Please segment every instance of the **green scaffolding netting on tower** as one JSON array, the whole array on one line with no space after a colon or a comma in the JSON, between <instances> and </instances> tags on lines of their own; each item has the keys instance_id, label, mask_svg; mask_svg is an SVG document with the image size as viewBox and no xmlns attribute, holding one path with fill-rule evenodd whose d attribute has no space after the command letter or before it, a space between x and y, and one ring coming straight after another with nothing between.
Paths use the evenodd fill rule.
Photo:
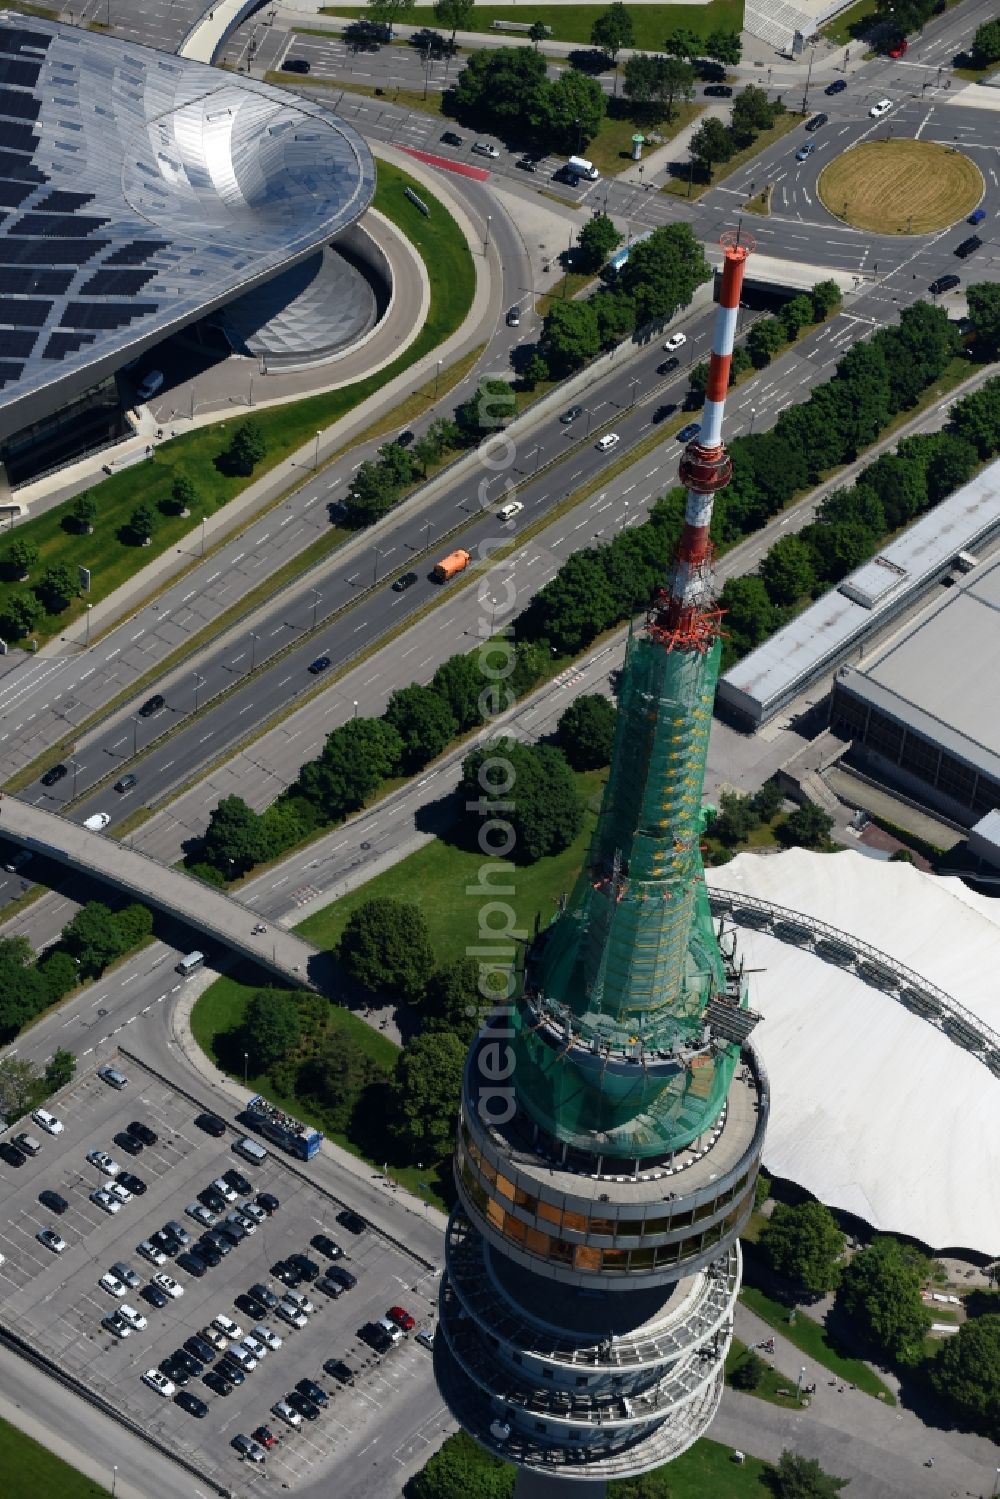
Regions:
<instances>
[{"instance_id":1,"label":"green scaffolding netting on tower","mask_svg":"<svg viewBox=\"0 0 1000 1499\"><path fill-rule=\"evenodd\" d=\"M556 1017L573 1038L574 1046L555 1049L527 1010L520 1013L517 1089L531 1115L559 1139L616 1154L646 1156L677 1149L702 1133L722 1110L738 1052L734 1046L669 1068L665 1055L700 1045L705 1005L726 983L706 894L700 848L702 789L721 645L717 639L707 651L671 649L646 630L629 639L619 693L619 713L610 775L587 863L565 912L555 919L530 979L542 1012ZM633 1065L610 1064L610 1052L626 1055Z\"/></svg>"}]
</instances>

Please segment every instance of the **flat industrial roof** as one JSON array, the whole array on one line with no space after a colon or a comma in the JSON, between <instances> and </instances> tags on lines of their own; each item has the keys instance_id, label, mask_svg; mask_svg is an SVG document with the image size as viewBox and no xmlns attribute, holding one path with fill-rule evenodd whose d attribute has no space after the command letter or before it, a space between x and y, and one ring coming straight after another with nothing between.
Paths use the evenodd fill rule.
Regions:
<instances>
[{"instance_id":1,"label":"flat industrial roof","mask_svg":"<svg viewBox=\"0 0 1000 1499\"><path fill-rule=\"evenodd\" d=\"M357 131L321 105L259 82L114 37L3 11L0 27L0 437L48 414L164 337L312 253L364 213L374 190L374 162Z\"/></svg>"},{"instance_id":2,"label":"flat industrial roof","mask_svg":"<svg viewBox=\"0 0 1000 1499\"><path fill-rule=\"evenodd\" d=\"M1000 560L976 569L952 589L915 627L864 667L842 669L838 679L853 694L904 723L951 754L1000 781L1000 696L992 687L1000 654L1000 565Z\"/></svg>"},{"instance_id":3,"label":"flat industrial roof","mask_svg":"<svg viewBox=\"0 0 1000 1499\"><path fill-rule=\"evenodd\" d=\"M763 1156L765 1168L804 1187L820 1200L860 1217L880 1231L909 1234L935 1249L968 1248L993 1256L1000 1254L1000 1082L985 1064L893 996L807 949L746 926L740 930L739 952L752 972L749 1003L764 1016L752 1037L769 1075L771 1107ZM995 979L1000 952L1000 902L977 894L957 879L931 876L903 863L877 862L847 851L831 855L797 849L776 855L741 854L727 865L706 871L709 886L746 894L806 914L886 953L938 987L995 1031L1000 1031L1000 993Z\"/></svg>"},{"instance_id":4,"label":"flat industrial roof","mask_svg":"<svg viewBox=\"0 0 1000 1499\"><path fill-rule=\"evenodd\" d=\"M1000 524L1000 460L942 502L860 568L771 637L724 675L719 684L719 698L763 720L772 706L785 701L821 671L842 661L854 642L873 629L944 568L959 552L973 547Z\"/></svg>"}]
</instances>

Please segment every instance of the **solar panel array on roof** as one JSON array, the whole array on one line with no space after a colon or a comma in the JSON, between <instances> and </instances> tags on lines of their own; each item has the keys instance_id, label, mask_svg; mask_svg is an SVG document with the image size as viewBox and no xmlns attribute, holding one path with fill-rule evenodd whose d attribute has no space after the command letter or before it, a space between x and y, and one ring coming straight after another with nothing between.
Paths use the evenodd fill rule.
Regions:
<instances>
[{"instance_id":1,"label":"solar panel array on roof","mask_svg":"<svg viewBox=\"0 0 1000 1499\"><path fill-rule=\"evenodd\" d=\"M149 241L137 240L115 250L103 260L105 266L122 266L142 264L153 256L168 248L168 241Z\"/></svg>"},{"instance_id":2,"label":"solar panel array on roof","mask_svg":"<svg viewBox=\"0 0 1000 1499\"><path fill-rule=\"evenodd\" d=\"M55 238L88 235L107 225L108 220L80 214L70 215L51 215L31 212L24 214L14 226L16 233L28 236L39 236L47 238Z\"/></svg>"},{"instance_id":3,"label":"solar panel array on roof","mask_svg":"<svg viewBox=\"0 0 1000 1499\"><path fill-rule=\"evenodd\" d=\"M51 334L41 357L51 360L60 360L95 341L96 335L92 333L73 333L58 331Z\"/></svg>"},{"instance_id":4,"label":"solar panel array on roof","mask_svg":"<svg viewBox=\"0 0 1000 1499\"><path fill-rule=\"evenodd\" d=\"M33 154L39 143L39 138L29 126L12 122L8 120L0 120L0 149Z\"/></svg>"},{"instance_id":5,"label":"solar panel array on roof","mask_svg":"<svg viewBox=\"0 0 1000 1499\"><path fill-rule=\"evenodd\" d=\"M100 253L110 242L106 240L65 240L51 240L45 249L45 258L53 265L84 265ZM37 263L39 258L39 239L22 239L11 236L0 236L0 264L15 265Z\"/></svg>"},{"instance_id":6,"label":"solar panel array on roof","mask_svg":"<svg viewBox=\"0 0 1000 1499\"><path fill-rule=\"evenodd\" d=\"M68 213L73 213L94 201L94 195L90 193L80 193L61 190L52 190L34 204L35 212Z\"/></svg>"},{"instance_id":7,"label":"solar panel array on roof","mask_svg":"<svg viewBox=\"0 0 1000 1499\"><path fill-rule=\"evenodd\" d=\"M8 324L18 327L40 327L44 324L53 305L50 301L27 299L13 299L0 297L0 324Z\"/></svg>"},{"instance_id":8,"label":"solar panel array on roof","mask_svg":"<svg viewBox=\"0 0 1000 1499\"><path fill-rule=\"evenodd\" d=\"M32 88L36 83L41 70L41 63L23 59L16 60L0 56L0 85L10 85L21 88Z\"/></svg>"},{"instance_id":9,"label":"solar panel array on roof","mask_svg":"<svg viewBox=\"0 0 1000 1499\"><path fill-rule=\"evenodd\" d=\"M35 190L35 186L30 183L18 182L0 179L0 204L5 207L16 208Z\"/></svg>"},{"instance_id":10,"label":"solar panel array on roof","mask_svg":"<svg viewBox=\"0 0 1000 1499\"><path fill-rule=\"evenodd\" d=\"M7 89L0 88L0 114L17 119L36 120L41 107L41 101L30 94Z\"/></svg>"},{"instance_id":11,"label":"solar panel array on roof","mask_svg":"<svg viewBox=\"0 0 1000 1499\"><path fill-rule=\"evenodd\" d=\"M3 388L9 384L17 381L22 373L24 367L23 363L10 364L8 363L0 363L0 388Z\"/></svg>"},{"instance_id":12,"label":"solar panel array on roof","mask_svg":"<svg viewBox=\"0 0 1000 1499\"><path fill-rule=\"evenodd\" d=\"M104 329L113 329L127 324L157 310L157 304L131 302L120 304L74 302L69 302L60 320L60 327Z\"/></svg>"},{"instance_id":13,"label":"solar panel array on roof","mask_svg":"<svg viewBox=\"0 0 1000 1499\"><path fill-rule=\"evenodd\" d=\"M27 157L10 154L10 151L0 150L0 177L30 182L37 185L44 183L49 179Z\"/></svg>"},{"instance_id":14,"label":"solar panel array on roof","mask_svg":"<svg viewBox=\"0 0 1000 1499\"><path fill-rule=\"evenodd\" d=\"M73 280L74 272L63 270L0 266L0 294L19 295L37 294L41 295L56 296L68 290Z\"/></svg>"},{"instance_id":15,"label":"solar panel array on roof","mask_svg":"<svg viewBox=\"0 0 1000 1499\"><path fill-rule=\"evenodd\" d=\"M25 359L30 355L38 336L35 332L18 329L0 328L0 358L18 358Z\"/></svg>"},{"instance_id":16,"label":"solar panel array on roof","mask_svg":"<svg viewBox=\"0 0 1000 1499\"><path fill-rule=\"evenodd\" d=\"M137 294L156 274L155 269L136 270L116 269L100 269L80 288L81 295L110 296L128 297Z\"/></svg>"}]
</instances>

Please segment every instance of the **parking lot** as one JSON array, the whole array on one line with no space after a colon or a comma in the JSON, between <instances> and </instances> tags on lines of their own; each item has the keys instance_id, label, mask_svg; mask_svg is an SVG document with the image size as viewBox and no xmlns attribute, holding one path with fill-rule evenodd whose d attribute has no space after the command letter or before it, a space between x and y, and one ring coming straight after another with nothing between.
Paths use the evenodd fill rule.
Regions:
<instances>
[{"instance_id":1,"label":"parking lot","mask_svg":"<svg viewBox=\"0 0 1000 1499\"><path fill-rule=\"evenodd\" d=\"M431 1379L431 1354L414 1335L431 1322L438 1276L368 1226L356 1235L337 1221L338 1205L309 1184L273 1149L259 1168L235 1155L231 1146L244 1132L230 1119L226 1136L215 1139L194 1124L199 1108L134 1064L115 1063L128 1075L128 1087L117 1093L92 1071L81 1075L48 1106L65 1126L55 1137L25 1118L6 1137L25 1129L42 1143L40 1153L16 1167L0 1159L0 1318L66 1371L221 1483L243 1489L274 1481L292 1488L321 1476L339 1449L376 1418L402 1382ZM196 1240L205 1227L185 1211L211 1182L235 1167L253 1186L240 1203L270 1193L280 1205L199 1279L169 1259L159 1269L136 1251L139 1244L174 1219ZM259 1322L282 1338L228 1395L214 1393L196 1372L182 1390L206 1402L207 1414L200 1419L144 1384L141 1378L222 1314L248 1334ZM273 1312L251 1316L234 1301L259 1281L281 1298L287 1291L271 1271L275 1263L294 1253L304 1254L324 1273L334 1263L357 1278L357 1285L332 1299L304 1280L297 1288L315 1307L300 1330ZM91 1194L113 1178L85 1159L94 1150L106 1151L122 1169L147 1185L112 1215L92 1200ZM356 1336L361 1325L384 1316L390 1306L404 1306L417 1324L389 1353L379 1356ZM329 1398L317 1417L293 1428L270 1410L305 1377L315 1381ZM260 1464L241 1458L231 1443L264 1424L277 1440ZM146 1125L158 1138L133 1158L113 1140L134 1120ZM115 1298L99 1281L120 1260L141 1278L141 1284ZM142 1294L157 1272L171 1276L183 1291L158 1310ZM147 1325L117 1337L101 1323L122 1304L139 1311ZM323 1370L324 1361L345 1360L354 1379L345 1385ZM321 1233L345 1251L335 1260L310 1244ZM35 1238L44 1229L54 1230L67 1247L57 1254ZM40 1192L58 1193L69 1205L59 1214L40 1204Z\"/></svg>"}]
</instances>

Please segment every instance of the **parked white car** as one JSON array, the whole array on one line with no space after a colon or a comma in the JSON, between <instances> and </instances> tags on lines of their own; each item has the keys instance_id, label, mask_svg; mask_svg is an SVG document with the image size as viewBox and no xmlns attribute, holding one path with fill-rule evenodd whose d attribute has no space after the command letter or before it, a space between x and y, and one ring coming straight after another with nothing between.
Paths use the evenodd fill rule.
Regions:
<instances>
[{"instance_id":1,"label":"parked white car","mask_svg":"<svg viewBox=\"0 0 1000 1499\"><path fill-rule=\"evenodd\" d=\"M892 107L892 100L888 98L882 98L872 105L869 111L870 118L880 118L890 111Z\"/></svg>"},{"instance_id":2,"label":"parked white car","mask_svg":"<svg viewBox=\"0 0 1000 1499\"><path fill-rule=\"evenodd\" d=\"M134 1329L140 1331L145 1329L148 1324L147 1317L128 1304L122 1304L117 1310L116 1315Z\"/></svg>"},{"instance_id":3,"label":"parked white car","mask_svg":"<svg viewBox=\"0 0 1000 1499\"><path fill-rule=\"evenodd\" d=\"M100 1287L116 1298L121 1298L126 1295L127 1289L123 1281L110 1272L106 1272L99 1280Z\"/></svg>"},{"instance_id":4,"label":"parked white car","mask_svg":"<svg viewBox=\"0 0 1000 1499\"><path fill-rule=\"evenodd\" d=\"M86 1160L97 1168L105 1175L109 1177L117 1177L122 1168L110 1155L103 1151L95 1150L87 1153Z\"/></svg>"},{"instance_id":5,"label":"parked white car","mask_svg":"<svg viewBox=\"0 0 1000 1499\"><path fill-rule=\"evenodd\" d=\"M244 1337L243 1329L235 1322L227 1316L221 1314L213 1319L212 1325L221 1333L232 1342L239 1342Z\"/></svg>"},{"instance_id":6,"label":"parked white car","mask_svg":"<svg viewBox=\"0 0 1000 1499\"><path fill-rule=\"evenodd\" d=\"M255 1339L271 1351L278 1351L284 1342L280 1336L265 1325L258 1325L253 1328L252 1332Z\"/></svg>"},{"instance_id":7,"label":"parked white car","mask_svg":"<svg viewBox=\"0 0 1000 1499\"><path fill-rule=\"evenodd\" d=\"M110 1215L120 1212L122 1204L116 1197L112 1197L108 1192L102 1189L98 1189L90 1194L90 1199L104 1211Z\"/></svg>"},{"instance_id":8,"label":"parked white car","mask_svg":"<svg viewBox=\"0 0 1000 1499\"><path fill-rule=\"evenodd\" d=\"M132 1330L129 1325L121 1320L117 1310L108 1314L101 1319L101 1325L115 1336L121 1339L127 1338Z\"/></svg>"},{"instance_id":9,"label":"parked white car","mask_svg":"<svg viewBox=\"0 0 1000 1499\"><path fill-rule=\"evenodd\" d=\"M267 1346L251 1334L247 1334L244 1338L241 1345L251 1356L254 1360L259 1361L266 1357L268 1350Z\"/></svg>"},{"instance_id":10,"label":"parked white car","mask_svg":"<svg viewBox=\"0 0 1000 1499\"><path fill-rule=\"evenodd\" d=\"M669 352L674 352L687 343L687 336L682 332L676 332L667 339L663 346L664 351Z\"/></svg>"},{"instance_id":11,"label":"parked white car","mask_svg":"<svg viewBox=\"0 0 1000 1499\"><path fill-rule=\"evenodd\" d=\"M103 1190L124 1204L130 1202L134 1195L122 1184L113 1180L109 1180L103 1184Z\"/></svg>"},{"instance_id":12,"label":"parked white car","mask_svg":"<svg viewBox=\"0 0 1000 1499\"><path fill-rule=\"evenodd\" d=\"M148 1240L144 1240L137 1247L137 1252L149 1261L158 1267L164 1265L167 1261L168 1257L160 1250Z\"/></svg>"},{"instance_id":13,"label":"parked white car","mask_svg":"<svg viewBox=\"0 0 1000 1499\"><path fill-rule=\"evenodd\" d=\"M172 1298L180 1298L184 1293L183 1287L175 1280L167 1274L160 1272L151 1277L152 1282Z\"/></svg>"},{"instance_id":14,"label":"parked white car","mask_svg":"<svg viewBox=\"0 0 1000 1499\"><path fill-rule=\"evenodd\" d=\"M302 1425L302 1418L286 1401L281 1400L271 1407L272 1413L292 1427L296 1428Z\"/></svg>"},{"instance_id":15,"label":"parked white car","mask_svg":"<svg viewBox=\"0 0 1000 1499\"><path fill-rule=\"evenodd\" d=\"M176 1393L176 1386L159 1369L153 1368L146 1371L141 1377L146 1385L167 1399L171 1397Z\"/></svg>"},{"instance_id":16,"label":"parked white car","mask_svg":"<svg viewBox=\"0 0 1000 1499\"><path fill-rule=\"evenodd\" d=\"M63 1132L65 1126L58 1118L47 1111L41 1108L34 1111L31 1116L32 1120L41 1128L51 1135L57 1136Z\"/></svg>"},{"instance_id":17,"label":"parked white car","mask_svg":"<svg viewBox=\"0 0 1000 1499\"><path fill-rule=\"evenodd\" d=\"M301 1330L308 1325L306 1317L294 1303L283 1300L276 1309L276 1314L293 1327Z\"/></svg>"}]
</instances>

